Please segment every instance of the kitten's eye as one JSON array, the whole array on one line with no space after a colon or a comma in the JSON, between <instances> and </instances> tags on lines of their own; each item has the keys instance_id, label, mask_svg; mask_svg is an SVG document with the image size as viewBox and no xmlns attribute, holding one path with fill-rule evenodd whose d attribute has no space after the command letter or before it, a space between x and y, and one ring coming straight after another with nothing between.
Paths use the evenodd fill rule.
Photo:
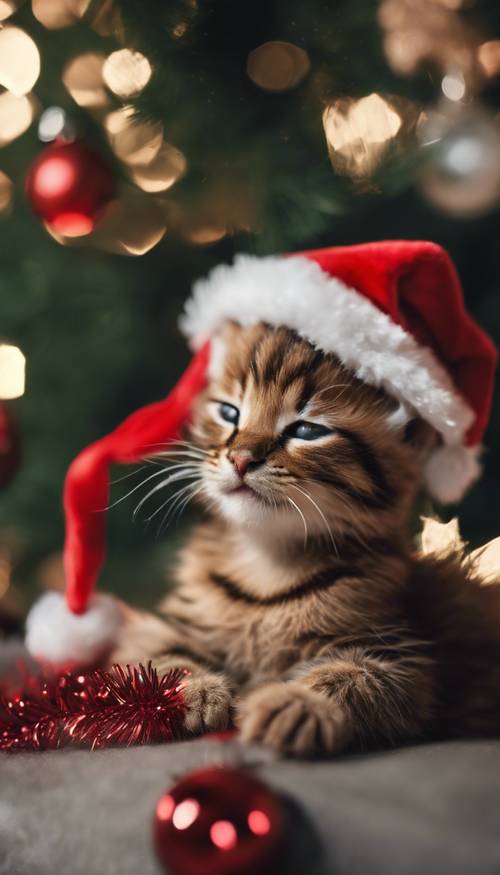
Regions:
<instances>
[{"instance_id":1,"label":"kitten's eye","mask_svg":"<svg viewBox=\"0 0 500 875\"><path fill-rule=\"evenodd\" d=\"M332 433L332 430L320 424L303 421L298 421L288 426L284 432L284 436L288 438L295 438L307 441L312 441Z\"/></svg>"},{"instance_id":2,"label":"kitten's eye","mask_svg":"<svg viewBox=\"0 0 500 875\"><path fill-rule=\"evenodd\" d=\"M239 410L235 406L225 402L221 402L218 406L218 412L220 416L224 421L237 425L239 420Z\"/></svg>"}]
</instances>

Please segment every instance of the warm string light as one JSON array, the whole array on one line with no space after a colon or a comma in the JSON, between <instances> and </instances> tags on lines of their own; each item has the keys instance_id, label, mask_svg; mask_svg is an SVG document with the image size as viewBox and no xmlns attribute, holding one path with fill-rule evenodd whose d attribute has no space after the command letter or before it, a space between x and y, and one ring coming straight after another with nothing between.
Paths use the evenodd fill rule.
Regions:
<instances>
[{"instance_id":1,"label":"warm string light","mask_svg":"<svg viewBox=\"0 0 500 875\"><path fill-rule=\"evenodd\" d=\"M122 99L129 99L139 95L151 78L152 68L147 58L139 52L125 48L110 54L104 64L102 71L103 79L108 88L117 96Z\"/></svg>"},{"instance_id":2,"label":"warm string light","mask_svg":"<svg viewBox=\"0 0 500 875\"><path fill-rule=\"evenodd\" d=\"M478 61L482 71L486 77L490 78L500 74L500 40L491 40L493 41L488 41L479 46L478 51Z\"/></svg>"},{"instance_id":3,"label":"warm string light","mask_svg":"<svg viewBox=\"0 0 500 875\"><path fill-rule=\"evenodd\" d=\"M390 141L394 139L402 125L401 117L382 96L374 93L359 100L345 98L335 101L326 108L323 115L323 124L330 157L333 167L338 173L355 177L364 177L371 174L379 164Z\"/></svg>"},{"instance_id":4,"label":"warm string light","mask_svg":"<svg viewBox=\"0 0 500 875\"><path fill-rule=\"evenodd\" d=\"M5 215L9 213L11 208L13 184L9 177L4 172L0 171L0 215Z\"/></svg>"},{"instance_id":5,"label":"warm string light","mask_svg":"<svg viewBox=\"0 0 500 875\"><path fill-rule=\"evenodd\" d=\"M120 192L120 197L110 203L98 225L86 236L75 240L67 235L61 234L53 225L45 224L46 230L59 244L66 246L74 245L97 248L103 251L121 255L136 256L144 255L157 245L167 231L167 223L164 212L154 199L137 189L130 186L123 186Z\"/></svg>"},{"instance_id":6,"label":"warm string light","mask_svg":"<svg viewBox=\"0 0 500 875\"><path fill-rule=\"evenodd\" d=\"M442 80L441 87L443 93L450 101L460 101L465 97L466 91L466 85L465 80L460 71L454 71L446 74Z\"/></svg>"},{"instance_id":7,"label":"warm string light","mask_svg":"<svg viewBox=\"0 0 500 875\"><path fill-rule=\"evenodd\" d=\"M187 164L185 157L179 150L164 142L151 162L131 168L130 175L135 184L145 192L152 193L164 191L170 188L185 172Z\"/></svg>"},{"instance_id":8,"label":"warm string light","mask_svg":"<svg viewBox=\"0 0 500 875\"><path fill-rule=\"evenodd\" d=\"M4 21L17 11L19 3L15 0L0 0L0 21Z\"/></svg>"},{"instance_id":9,"label":"warm string light","mask_svg":"<svg viewBox=\"0 0 500 875\"><path fill-rule=\"evenodd\" d=\"M128 165L144 165L150 163L158 154L163 142L163 130L160 123L156 123L136 120L134 116L134 110L132 106L125 106L109 114L105 120L105 127L111 147L118 158Z\"/></svg>"},{"instance_id":10,"label":"warm string light","mask_svg":"<svg viewBox=\"0 0 500 875\"><path fill-rule=\"evenodd\" d=\"M306 52L294 44L283 41L270 41L259 46L249 53L247 61L247 73L250 79L258 86L264 90L274 92L282 92L295 87L304 79L310 69L310 61Z\"/></svg>"},{"instance_id":11,"label":"warm string light","mask_svg":"<svg viewBox=\"0 0 500 875\"><path fill-rule=\"evenodd\" d=\"M35 115L36 105L35 99L31 96L25 96L17 97L9 91L5 91L0 96L0 146L5 146L24 133L30 126Z\"/></svg>"},{"instance_id":12,"label":"warm string light","mask_svg":"<svg viewBox=\"0 0 500 875\"><path fill-rule=\"evenodd\" d=\"M110 98L103 84L102 71L106 56L100 53L88 52L73 58L66 66L63 72L62 81L74 101L80 106L92 110L101 110L110 105Z\"/></svg>"},{"instance_id":13,"label":"warm string light","mask_svg":"<svg viewBox=\"0 0 500 875\"><path fill-rule=\"evenodd\" d=\"M32 0L32 12L39 22L48 29L59 29L67 27L76 23L81 19L87 10L90 4L90 0Z\"/></svg>"},{"instance_id":14,"label":"warm string light","mask_svg":"<svg viewBox=\"0 0 500 875\"><path fill-rule=\"evenodd\" d=\"M379 0L379 20L384 36L384 49L389 65L399 75L412 75L423 64L430 61L437 65L446 72L455 69L461 70L466 78L473 78L476 65L475 53L477 40L458 13L462 5L461 0Z\"/></svg>"},{"instance_id":15,"label":"warm string light","mask_svg":"<svg viewBox=\"0 0 500 875\"><path fill-rule=\"evenodd\" d=\"M10 344L0 343L0 400L10 400L21 397L25 391L25 372L26 362L25 357L19 347Z\"/></svg>"},{"instance_id":16,"label":"warm string light","mask_svg":"<svg viewBox=\"0 0 500 875\"><path fill-rule=\"evenodd\" d=\"M11 585L11 579L12 565L10 560L7 556L0 553L0 601L4 598Z\"/></svg>"},{"instance_id":17,"label":"warm string light","mask_svg":"<svg viewBox=\"0 0 500 875\"><path fill-rule=\"evenodd\" d=\"M40 72L40 57L38 49L32 38L23 29L8 25L0 29L0 84L15 96L20 97L28 93L36 83Z\"/></svg>"},{"instance_id":18,"label":"warm string light","mask_svg":"<svg viewBox=\"0 0 500 875\"><path fill-rule=\"evenodd\" d=\"M71 130L72 126L64 110L58 106L47 107L40 117L38 125L38 137L43 142L52 142L58 137L63 135L67 138L71 138Z\"/></svg>"}]
</instances>

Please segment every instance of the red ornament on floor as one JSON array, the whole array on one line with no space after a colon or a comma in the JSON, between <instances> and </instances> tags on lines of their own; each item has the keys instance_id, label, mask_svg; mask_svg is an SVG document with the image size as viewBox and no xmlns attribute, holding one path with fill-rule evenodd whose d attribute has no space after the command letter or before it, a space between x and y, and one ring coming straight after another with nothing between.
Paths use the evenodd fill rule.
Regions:
<instances>
[{"instance_id":1,"label":"red ornament on floor","mask_svg":"<svg viewBox=\"0 0 500 875\"><path fill-rule=\"evenodd\" d=\"M35 213L55 231L64 236L73 237L84 236L92 231L106 206L114 195L115 183L111 169L101 155L82 141L58 141L46 147L33 163L26 178L25 188L27 197Z\"/></svg>"},{"instance_id":2,"label":"red ornament on floor","mask_svg":"<svg viewBox=\"0 0 500 875\"><path fill-rule=\"evenodd\" d=\"M21 462L21 440L19 430L15 421L9 410L5 404L0 404L0 489L6 487L16 474Z\"/></svg>"},{"instance_id":3,"label":"red ornament on floor","mask_svg":"<svg viewBox=\"0 0 500 875\"><path fill-rule=\"evenodd\" d=\"M245 771L233 768L211 767L192 772L177 783L157 804L154 829L154 840L157 856L166 870L174 875L270 875L276 875L284 842L285 818L281 801L264 783Z\"/></svg>"}]
</instances>

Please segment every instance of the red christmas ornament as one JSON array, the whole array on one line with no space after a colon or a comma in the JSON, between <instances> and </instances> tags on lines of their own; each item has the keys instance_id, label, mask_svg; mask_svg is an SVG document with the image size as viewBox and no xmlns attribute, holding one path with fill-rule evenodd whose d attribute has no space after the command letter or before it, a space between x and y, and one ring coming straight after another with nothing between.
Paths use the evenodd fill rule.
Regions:
<instances>
[{"instance_id":1,"label":"red christmas ornament","mask_svg":"<svg viewBox=\"0 0 500 875\"><path fill-rule=\"evenodd\" d=\"M25 677L23 690L15 693L0 690L0 750L11 752L55 749L70 745L95 749L116 746L126 746L164 742L183 737L184 708L182 683L188 671L172 670L160 679L153 667L140 665L132 668L116 666L110 671L97 670L86 674L68 672L56 678L38 677Z\"/></svg>"},{"instance_id":2,"label":"red christmas ornament","mask_svg":"<svg viewBox=\"0 0 500 875\"><path fill-rule=\"evenodd\" d=\"M106 206L114 195L115 185L112 173L107 163L97 151L80 141L58 141L46 147L33 163L26 178L25 188L27 197L35 213L55 231L65 236L82 236L91 232Z\"/></svg>"},{"instance_id":3,"label":"red christmas ornament","mask_svg":"<svg viewBox=\"0 0 500 875\"><path fill-rule=\"evenodd\" d=\"M156 809L154 829L154 842L157 855L165 869L175 875L270 875L278 872L284 836L284 815L282 806L276 795L260 781L245 771L232 768L211 767L196 771L186 776L159 800Z\"/></svg>"},{"instance_id":4,"label":"red christmas ornament","mask_svg":"<svg viewBox=\"0 0 500 875\"><path fill-rule=\"evenodd\" d=\"M14 418L5 404L0 404L0 488L4 488L13 478L20 466L21 460L21 442L20 433Z\"/></svg>"}]
</instances>

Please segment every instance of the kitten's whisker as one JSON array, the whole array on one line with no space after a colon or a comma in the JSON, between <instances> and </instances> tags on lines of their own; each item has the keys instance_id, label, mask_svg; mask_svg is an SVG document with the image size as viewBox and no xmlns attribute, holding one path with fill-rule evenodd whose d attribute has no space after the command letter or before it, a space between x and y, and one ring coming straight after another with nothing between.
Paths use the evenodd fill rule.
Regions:
<instances>
[{"instance_id":1,"label":"kitten's whisker","mask_svg":"<svg viewBox=\"0 0 500 875\"><path fill-rule=\"evenodd\" d=\"M295 484L289 483L288 485L295 489L301 493L310 501L321 517L323 521L328 533L334 550L338 558L339 553L331 528L329 523L323 511L309 493Z\"/></svg>"},{"instance_id":2,"label":"kitten's whisker","mask_svg":"<svg viewBox=\"0 0 500 875\"><path fill-rule=\"evenodd\" d=\"M138 513L147 500L154 494L169 484L194 476L199 476L198 469L190 467L169 475L158 484L157 484L140 500L133 512L133 518L135 519Z\"/></svg>"},{"instance_id":3,"label":"kitten's whisker","mask_svg":"<svg viewBox=\"0 0 500 875\"><path fill-rule=\"evenodd\" d=\"M150 516L146 518L146 523L148 526L152 519L160 513L163 508L170 504L180 495L189 489L194 487L197 481L193 482L195 483L190 483L184 486L177 490L164 501ZM194 478L194 475L191 476Z\"/></svg>"},{"instance_id":4,"label":"kitten's whisker","mask_svg":"<svg viewBox=\"0 0 500 875\"><path fill-rule=\"evenodd\" d=\"M197 453L193 450L169 450L162 453L156 453L152 456L149 457L156 461L163 459L180 459L191 458L200 459L211 458L209 453Z\"/></svg>"},{"instance_id":5,"label":"kitten's whisker","mask_svg":"<svg viewBox=\"0 0 500 875\"><path fill-rule=\"evenodd\" d=\"M302 520L304 528L304 548L307 544L308 534L308 530L306 518L297 504L287 494L286 497L288 501L295 509L298 513Z\"/></svg>"},{"instance_id":6,"label":"kitten's whisker","mask_svg":"<svg viewBox=\"0 0 500 875\"><path fill-rule=\"evenodd\" d=\"M175 519L179 518L191 500L202 490L202 486L199 486L199 488L194 490L185 497L178 506L172 518L171 522L173 523Z\"/></svg>"},{"instance_id":7,"label":"kitten's whisker","mask_svg":"<svg viewBox=\"0 0 500 875\"><path fill-rule=\"evenodd\" d=\"M178 447L185 448L189 450L195 450L203 454L207 454L211 452L195 444L186 441L176 440L172 440L172 441L153 443L145 445L145 449L155 447L159 447L163 448L163 452L170 452L173 448Z\"/></svg>"},{"instance_id":8,"label":"kitten's whisker","mask_svg":"<svg viewBox=\"0 0 500 875\"><path fill-rule=\"evenodd\" d=\"M134 493L140 488L152 479L163 474L165 469L162 469L154 472L148 477L144 479L132 489L124 496L101 510L108 511L115 507L123 501L130 497Z\"/></svg>"},{"instance_id":9,"label":"kitten's whisker","mask_svg":"<svg viewBox=\"0 0 500 875\"><path fill-rule=\"evenodd\" d=\"M199 490L196 490L197 482L190 484L177 492L167 504L171 504L163 518L158 529L156 536L158 538L165 524L167 524L179 503L183 500L181 496L187 492L189 499L195 494L203 488L199 486Z\"/></svg>"},{"instance_id":10,"label":"kitten's whisker","mask_svg":"<svg viewBox=\"0 0 500 875\"><path fill-rule=\"evenodd\" d=\"M111 486L112 486L129 478L143 471L148 469L148 465L146 464L139 467L141 468L136 468L132 471L109 482Z\"/></svg>"}]
</instances>

